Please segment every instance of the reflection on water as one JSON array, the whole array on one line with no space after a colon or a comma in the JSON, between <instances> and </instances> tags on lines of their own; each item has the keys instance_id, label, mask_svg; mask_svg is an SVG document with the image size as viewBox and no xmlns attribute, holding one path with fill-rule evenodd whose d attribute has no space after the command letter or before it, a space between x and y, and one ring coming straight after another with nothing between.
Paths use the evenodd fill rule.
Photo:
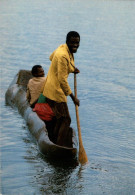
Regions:
<instances>
[{"instance_id":1,"label":"reflection on water","mask_svg":"<svg viewBox=\"0 0 135 195\"><path fill-rule=\"evenodd\" d=\"M59 159L51 159L42 155L38 150L36 152L35 146L37 145L33 145L33 149L32 147L27 150L27 155L23 157L25 158L28 163L34 163L34 168L35 172L34 176L31 181L31 186L35 187L34 186L38 183L39 189L39 191L43 193L47 192L49 194L60 194L65 192L71 188L73 190L72 188L75 183L76 178L73 177L73 172L77 170L78 164L76 161L59 161ZM28 146L30 143L30 139L29 141L28 138L24 141L27 143Z\"/></svg>"},{"instance_id":2,"label":"reflection on water","mask_svg":"<svg viewBox=\"0 0 135 195\"><path fill-rule=\"evenodd\" d=\"M51 164L51 168L50 165L50 161L49 164L49 170L45 170L44 167L38 167L36 176L36 180L35 182L39 183L41 186L40 191L47 192L45 191L52 193L58 194L59 193L63 193L68 189L66 188L71 188L70 183L72 182L73 178L71 178L73 172L75 168L76 167L70 166L67 164L63 166L56 166L55 164Z\"/></svg>"},{"instance_id":3,"label":"reflection on water","mask_svg":"<svg viewBox=\"0 0 135 195\"><path fill-rule=\"evenodd\" d=\"M72 0L74 1L60 0L45 0L34 1L20 0L12 0L10 1L0 1L0 30L1 28L0 41L1 92L0 99L1 104L0 113L1 118L0 141L0 159L1 177L0 194L69 194L82 195L94 194L92 195L109 194L113 195L120 194L134 194L135 184L135 155L134 151L135 145L135 135L134 131L135 127L135 111L134 107L135 93L135 78L134 74L135 70L135 38L134 34L135 30L134 16L135 12L135 1L128 0L126 1L98 0L90 1ZM43 65L46 75L49 68L49 56L54 49L65 41L65 35L70 30L75 30L79 32L81 36L81 40L80 47L75 55L75 62L81 73L77 75L78 91L78 96L80 100L79 114L81 126L83 142L89 161L87 165L82 167L78 164L71 162L48 159L40 154L37 143L29 132L24 120L17 111L6 105L4 97L7 89L15 74L21 69L30 69L35 64L39 64ZM73 128L76 129L75 107L69 97L68 104L71 115ZM69 82L73 91L73 75L70 75Z\"/></svg>"}]
</instances>

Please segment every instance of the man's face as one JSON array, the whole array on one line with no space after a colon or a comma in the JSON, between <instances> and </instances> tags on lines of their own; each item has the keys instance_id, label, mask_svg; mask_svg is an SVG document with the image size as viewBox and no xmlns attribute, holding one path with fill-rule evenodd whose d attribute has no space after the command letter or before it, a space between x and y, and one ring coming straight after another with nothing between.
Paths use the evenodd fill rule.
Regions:
<instances>
[{"instance_id":1,"label":"man's face","mask_svg":"<svg viewBox=\"0 0 135 195\"><path fill-rule=\"evenodd\" d=\"M71 37L67 43L69 49L71 53L76 53L79 46L80 40L80 38L78 37Z\"/></svg>"},{"instance_id":2,"label":"man's face","mask_svg":"<svg viewBox=\"0 0 135 195\"><path fill-rule=\"evenodd\" d=\"M37 77L44 77L45 75L43 68L38 68L37 75Z\"/></svg>"}]
</instances>

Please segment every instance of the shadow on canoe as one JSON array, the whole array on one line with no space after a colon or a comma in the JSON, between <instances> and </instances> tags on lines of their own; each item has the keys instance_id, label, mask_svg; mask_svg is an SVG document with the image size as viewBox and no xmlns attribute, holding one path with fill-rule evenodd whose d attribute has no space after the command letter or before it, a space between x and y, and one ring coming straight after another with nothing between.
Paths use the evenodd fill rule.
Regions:
<instances>
[{"instance_id":1,"label":"shadow on canoe","mask_svg":"<svg viewBox=\"0 0 135 195\"><path fill-rule=\"evenodd\" d=\"M73 131L72 140L73 144L73 148L63 147L55 144L51 141L50 140L48 136L48 132L45 124L38 116L35 112L33 112L29 104L26 99L26 92L27 84L30 78L32 78L31 72L27 70L20 70L11 83L5 95L6 103L11 106L13 107L17 107L17 108L19 112L24 118L29 129L32 134L36 139L37 140L40 151L40 152L49 158L53 158L60 159L58 158L66 159L70 159L77 161L77 140L74 129Z\"/></svg>"}]
</instances>

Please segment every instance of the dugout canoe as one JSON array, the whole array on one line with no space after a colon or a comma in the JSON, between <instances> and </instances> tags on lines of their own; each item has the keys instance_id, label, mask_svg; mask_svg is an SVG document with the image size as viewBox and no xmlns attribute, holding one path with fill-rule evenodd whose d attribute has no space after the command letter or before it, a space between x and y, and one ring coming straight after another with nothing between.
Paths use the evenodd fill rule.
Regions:
<instances>
[{"instance_id":1,"label":"dugout canoe","mask_svg":"<svg viewBox=\"0 0 135 195\"><path fill-rule=\"evenodd\" d=\"M26 92L27 84L30 78L32 78L31 71L27 70L20 70L16 75L6 91L5 98L7 104L14 108L17 107L18 111L22 116L25 120L29 130L30 130L31 134L36 138L39 148L40 152L50 157L57 157L77 159L77 140L76 135L74 129L73 132L72 140L73 142L73 148L63 147L55 144L49 139L48 134L45 123L41 120L35 112L33 112L29 104L26 99Z\"/></svg>"}]
</instances>

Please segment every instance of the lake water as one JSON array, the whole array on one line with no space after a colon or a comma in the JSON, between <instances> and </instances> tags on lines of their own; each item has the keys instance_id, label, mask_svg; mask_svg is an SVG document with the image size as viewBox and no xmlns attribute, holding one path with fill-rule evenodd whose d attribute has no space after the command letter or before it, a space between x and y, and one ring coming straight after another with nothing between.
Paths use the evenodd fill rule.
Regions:
<instances>
[{"instance_id":1,"label":"lake water","mask_svg":"<svg viewBox=\"0 0 135 195\"><path fill-rule=\"evenodd\" d=\"M135 195L135 21L135 0L73 0L9 0L0 0L0 47L1 87L0 96L1 104L0 113L1 117L0 122L0 194L12 195L35 194L92 195L100 195L104 194L109 195ZM36 64L41 64L47 74L50 63L49 56L54 49L65 42L66 33L71 30L75 30L79 32L81 36L81 40L80 47L75 55L75 64L79 68L81 73L77 76L78 85L77 86L80 103L79 111L83 143L85 149L89 160L88 164L84 166L78 165L71 165L67 162L54 162L41 155L34 139L29 132L24 120L18 113L18 112L5 104L5 93L10 83L17 72L21 69L29 69ZM77 131L74 105L68 97L68 103L70 112L72 119L72 127ZM70 75L69 80L70 85L73 91L73 75Z\"/></svg>"}]
</instances>

